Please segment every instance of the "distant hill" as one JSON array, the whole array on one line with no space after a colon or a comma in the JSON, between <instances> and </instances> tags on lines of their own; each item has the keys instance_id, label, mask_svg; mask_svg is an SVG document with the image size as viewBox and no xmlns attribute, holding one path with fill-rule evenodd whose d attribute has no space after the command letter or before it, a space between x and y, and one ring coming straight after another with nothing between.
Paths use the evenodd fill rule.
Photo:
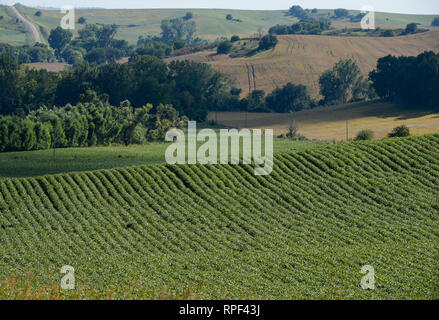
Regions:
<instances>
[{"instance_id":1,"label":"distant hill","mask_svg":"<svg viewBox=\"0 0 439 320\"><path fill-rule=\"evenodd\" d=\"M76 18L85 17L88 23L113 24L119 25L120 29L117 37L135 44L139 36L149 34L157 36L160 32L160 22L164 19L182 17L188 12L193 12L193 19L197 24L199 36L206 39L215 39L222 36L229 36L236 34L243 36L249 36L255 34L261 27L265 32L272 26L278 24L291 24L297 20L287 14L287 10L268 11L254 10L203 9L128 9L124 10L118 9L87 9L81 8L76 11ZM62 14L55 10L47 10L25 7L20 5L16 6L23 15L34 23L49 30L59 25ZM412 15L385 13L376 13L376 24L384 26L402 26L413 21L423 26L429 26L435 16L429 15ZM0 20L0 41L26 41L18 35L8 35L8 26L3 27ZM317 14L324 16L333 15L333 10L319 10ZM241 22L226 20L226 14L232 14L233 18ZM336 26L342 26L346 23L350 24L346 21L336 21ZM34 15L36 11L42 11L42 15L38 17ZM356 15L359 11L350 11L350 15ZM5 7L0 5L0 16L2 11ZM77 25L78 29L82 25Z\"/></svg>"},{"instance_id":2,"label":"distant hill","mask_svg":"<svg viewBox=\"0 0 439 320\"><path fill-rule=\"evenodd\" d=\"M389 54L396 55L414 56L426 50L439 51L439 28L420 34L392 38L372 37L343 37L308 35L296 35L278 36L279 42L275 49L259 53L251 57L233 58L223 55L217 55L212 50L178 57L172 59L189 59L209 63L216 69L228 75L232 80L234 85L242 89L245 95L249 90L249 79L247 71L248 66L254 66L256 86L251 75L250 80L251 88L263 89L268 92L289 82L308 85L312 90L314 95L318 95L318 78L323 71L333 66L341 58L352 58L358 61L361 70L366 76L376 65L377 59Z\"/></svg>"}]
</instances>

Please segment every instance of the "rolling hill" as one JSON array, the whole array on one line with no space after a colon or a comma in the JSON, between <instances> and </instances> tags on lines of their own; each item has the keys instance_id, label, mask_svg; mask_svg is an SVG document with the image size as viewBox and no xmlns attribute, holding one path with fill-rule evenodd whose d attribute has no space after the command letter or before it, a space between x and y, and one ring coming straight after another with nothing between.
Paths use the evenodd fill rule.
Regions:
<instances>
[{"instance_id":1,"label":"rolling hill","mask_svg":"<svg viewBox=\"0 0 439 320\"><path fill-rule=\"evenodd\" d=\"M213 40L223 36L229 37L234 34L242 36L252 36L261 28L266 31L275 24L292 24L296 19L286 15L286 11L233 10L225 9L136 9L124 10L116 9L112 10L98 9L76 9L76 17L86 17L87 23L116 24L120 27L117 38L128 40L132 45L136 43L139 36L160 34L160 20L184 16L189 10L194 16L193 20L198 24L198 34L201 38ZM60 25L62 14L56 10L43 10L17 5L18 9L23 16L36 25L40 32L44 33ZM422 26L430 26L435 15L416 15L385 13L376 13L376 22L378 26L403 26L414 21ZM5 29L0 31L0 40L7 41L23 42L23 29L21 33L8 34L8 30L12 27L5 24ZM333 15L333 10L319 10L319 15L327 17L328 13ZM233 18L242 22L229 21L225 18L227 14L232 14ZM337 27L351 24L346 21L336 21ZM37 11L43 12L40 17L34 16ZM351 10L349 14L356 15L359 11ZM5 10L5 6L0 6L0 11ZM0 20L0 28L3 26ZM83 27L77 24L77 28Z\"/></svg>"},{"instance_id":2,"label":"rolling hill","mask_svg":"<svg viewBox=\"0 0 439 320\"><path fill-rule=\"evenodd\" d=\"M186 166L154 165L26 178L0 178L0 280L10 275L32 272L35 283L51 283L60 279L59 269L64 265L74 266L77 283L92 289L113 285L119 288L126 287L134 277L146 291L168 284L172 288L180 288L192 281L204 284L200 295L204 298L321 299L439 299L439 209L439 134L422 137L327 145L317 149L275 155L274 172L270 176L255 177L251 166ZM376 273L376 290L363 290L360 285L363 265L372 265Z\"/></svg>"},{"instance_id":3,"label":"rolling hill","mask_svg":"<svg viewBox=\"0 0 439 320\"><path fill-rule=\"evenodd\" d=\"M398 56L402 55L413 56L427 50L439 51L439 28L425 33L391 38L319 36L315 35L292 35L278 36L279 42L274 49L262 52L250 57L231 58L225 55L218 55L213 51L205 51L173 58L180 60L189 59L208 63L231 78L233 84L242 89L245 96L249 91L248 67L254 66L255 72L255 80L250 75L250 87L264 90L268 92L289 82L308 85L314 95L318 95L318 79L322 72L330 68L341 59L352 58L357 61L361 70L365 76L374 69L379 58L390 54ZM239 41L238 45L243 45L248 40Z\"/></svg>"}]
</instances>

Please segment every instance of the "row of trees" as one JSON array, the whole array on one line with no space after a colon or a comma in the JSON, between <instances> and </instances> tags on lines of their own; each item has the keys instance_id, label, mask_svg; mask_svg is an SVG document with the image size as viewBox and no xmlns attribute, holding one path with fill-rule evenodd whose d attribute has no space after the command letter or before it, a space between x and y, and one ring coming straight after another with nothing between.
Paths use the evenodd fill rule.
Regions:
<instances>
[{"instance_id":1,"label":"row of trees","mask_svg":"<svg viewBox=\"0 0 439 320\"><path fill-rule=\"evenodd\" d=\"M52 50L46 45L41 43L37 43L32 46L27 45L21 46L14 46L4 43L0 43L0 53L8 53L13 56L17 59L22 63L47 62L55 62L55 56Z\"/></svg>"},{"instance_id":2,"label":"row of trees","mask_svg":"<svg viewBox=\"0 0 439 320\"><path fill-rule=\"evenodd\" d=\"M11 116L0 116L0 151L21 151L45 149L56 146L57 148L66 147L81 147L114 143L127 144L141 144L146 141L163 140L166 132L172 127L183 127L187 119L179 117L177 112L171 105L160 105L156 107L149 105L139 108L133 108L129 101L125 101L117 108L98 98L95 92L89 91L81 97L81 102L75 106L70 105L60 108L48 109L44 107L32 112L27 117Z\"/></svg>"},{"instance_id":3,"label":"row of trees","mask_svg":"<svg viewBox=\"0 0 439 320\"><path fill-rule=\"evenodd\" d=\"M313 20L302 20L290 26L288 25L277 25L270 28L269 31L270 34L284 35L289 34L320 34L324 31L329 30L331 26L331 22L327 20L321 20L317 21Z\"/></svg>"},{"instance_id":4,"label":"row of trees","mask_svg":"<svg viewBox=\"0 0 439 320\"><path fill-rule=\"evenodd\" d=\"M171 104L182 114L196 120L204 120L209 110L213 110L228 102L230 95L230 80L207 64L191 61L174 61L169 64L162 60L151 56L135 56L126 64L111 63L102 67L91 66L86 62L77 67L58 74L49 73L44 70L29 69L22 65L7 54L1 54L0 59L0 114L10 114L22 111L26 113L42 106L50 107L54 105L61 106L68 103L77 104L80 96L89 90L95 91L100 95L106 95L111 105L118 105L121 101L130 100L134 106L141 106L150 103L157 105L161 103L166 104Z\"/></svg>"},{"instance_id":5,"label":"row of trees","mask_svg":"<svg viewBox=\"0 0 439 320\"><path fill-rule=\"evenodd\" d=\"M116 25L105 25L87 24L84 28L78 31L78 37L74 39L71 31L58 27L52 30L49 36L48 41L50 45L54 50L58 60L62 60L70 64L77 65L86 60L91 63L101 64L108 62L112 62L122 57L130 54L132 50L127 41L114 39L118 28Z\"/></svg>"},{"instance_id":6,"label":"row of trees","mask_svg":"<svg viewBox=\"0 0 439 320\"><path fill-rule=\"evenodd\" d=\"M254 90L249 93L247 97L240 99L239 97L242 90L234 88L231 91L232 95L227 98L227 103L223 104L220 109L213 109L220 111L237 111L260 112L271 112L284 113L295 112L315 106L315 103L311 97L308 89L309 88L303 85L296 85L288 82L286 85L280 88L277 88L267 95L264 90Z\"/></svg>"},{"instance_id":7,"label":"row of trees","mask_svg":"<svg viewBox=\"0 0 439 320\"><path fill-rule=\"evenodd\" d=\"M319 80L320 92L324 99L316 102L311 96L307 86L288 83L284 86L276 89L266 96L264 90L254 90L249 95L234 106L240 110L254 112L271 112L284 113L295 112L321 105L331 105L373 99L376 95L370 81L362 75L357 63L351 59L339 61L330 69L322 73Z\"/></svg>"},{"instance_id":8,"label":"row of trees","mask_svg":"<svg viewBox=\"0 0 439 320\"><path fill-rule=\"evenodd\" d=\"M373 86L377 94L382 98L390 99L399 103L408 104L415 106L436 107L439 100L439 54L432 52L425 52L415 57L396 57L390 55L379 59L376 69L370 73L370 78L373 82Z\"/></svg>"}]
</instances>

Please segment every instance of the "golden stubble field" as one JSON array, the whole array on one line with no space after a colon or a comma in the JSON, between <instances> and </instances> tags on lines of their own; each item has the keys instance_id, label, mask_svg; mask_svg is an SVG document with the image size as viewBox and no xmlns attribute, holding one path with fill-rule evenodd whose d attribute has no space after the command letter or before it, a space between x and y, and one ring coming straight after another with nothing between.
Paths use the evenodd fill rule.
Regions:
<instances>
[{"instance_id":1,"label":"golden stubble field","mask_svg":"<svg viewBox=\"0 0 439 320\"><path fill-rule=\"evenodd\" d=\"M214 121L221 125L236 128L273 128L276 136L287 132L291 122L295 121L300 133L309 139L333 141L346 140L346 123L348 119L349 138L354 138L359 131L363 129L373 130L376 138L384 138L395 127L404 124L409 127L413 135L419 135L439 132L439 111L418 111L402 108L394 104L379 102L366 102L330 107L325 107L288 114L264 113L224 112L209 112L209 120Z\"/></svg>"},{"instance_id":2,"label":"golden stubble field","mask_svg":"<svg viewBox=\"0 0 439 320\"><path fill-rule=\"evenodd\" d=\"M231 58L225 55L217 55L212 51L208 51L172 58L181 60L189 59L208 63L218 70L224 73L230 77L234 85L242 89L245 96L249 90L247 66L254 65L256 80L256 88L270 92L277 87L282 86L289 82L297 84L307 84L311 89L314 96L318 95L318 79L323 71L330 68L340 59L352 58L356 60L365 76L374 69L379 58L390 54L398 56L402 55L413 56L429 49L439 53L439 28L434 28L430 31L422 34L390 38L376 37L343 37L308 35L296 35L278 36L279 42L275 49L257 54L251 57L239 58ZM255 88L255 84L251 76L251 88Z\"/></svg>"}]
</instances>

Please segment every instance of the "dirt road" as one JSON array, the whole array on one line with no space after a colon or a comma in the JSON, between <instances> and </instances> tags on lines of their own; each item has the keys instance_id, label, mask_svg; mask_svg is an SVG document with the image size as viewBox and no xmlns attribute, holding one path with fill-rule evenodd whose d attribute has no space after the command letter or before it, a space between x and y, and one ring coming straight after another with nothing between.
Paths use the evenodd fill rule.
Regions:
<instances>
[{"instance_id":1,"label":"dirt road","mask_svg":"<svg viewBox=\"0 0 439 320\"><path fill-rule=\"evenodd\" d=\"M22 16L18 10L13 6L10 6L14 14L24 25L27 32L31 32L34 39L36 43L42 43L39 32L38 31L34 25Z\"/></svg>"}]
</instances>

